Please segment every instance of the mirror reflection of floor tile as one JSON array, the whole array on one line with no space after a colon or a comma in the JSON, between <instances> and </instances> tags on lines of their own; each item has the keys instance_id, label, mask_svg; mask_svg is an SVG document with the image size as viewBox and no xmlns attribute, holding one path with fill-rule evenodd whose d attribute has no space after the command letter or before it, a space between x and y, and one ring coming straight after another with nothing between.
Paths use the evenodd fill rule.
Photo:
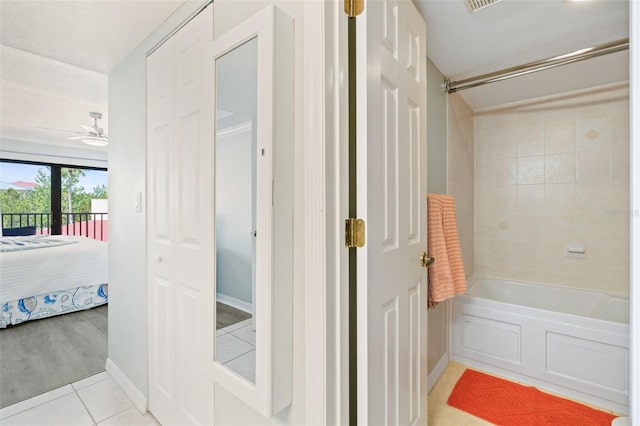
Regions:
<instances>
[{"instance_id":1,"label":"mirror reflection of floor tile","mask_svg":"<svg viewBox=\"0 0 640 426\"><path fill-rule=\"evenodd\" d=\"M241 321L224 328L217 330L216 347L216 360L230 369L255 384L255 330L252 319L250 318L246 320Z\"/></svg>"},{"instance_id":2,"label":"mirror reflection of floor tile","mask_svg":"<svg viewBox=\"0 0 640 426\"><path fill-rule=\"evenodd\" d=\"M233 335L255 346L256 337L256 333L253 325L249 325L238 329L232 332Z\"/></svg>"},{"instance_id":3,"label":"mirror reflection of floor tile","mask_svg":"<svg viewBox=\"0 0 640 426\"><path fill-rule=\"evenodd\" d=\"M255 350L251 350L251 351L223 364L240 375L255 384Z\"/></svg>"},{"instance_id":4,"label":"mirror reflection of floor tile","mask_svg":"<svg viewBox=\"0 0 640 426\"><path fill-rule=\"evenodd\" d=\"M254 349L254 346L231 334L226 334L217 338L216 345L216 357L217 361L224 364L229 361Z\"/></svg>"}]
</instances>

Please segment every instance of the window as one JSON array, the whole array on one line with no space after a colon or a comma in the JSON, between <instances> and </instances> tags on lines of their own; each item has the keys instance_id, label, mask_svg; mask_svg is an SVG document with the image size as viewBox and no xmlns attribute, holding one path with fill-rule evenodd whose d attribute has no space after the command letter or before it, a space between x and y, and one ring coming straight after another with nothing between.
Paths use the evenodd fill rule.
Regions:
<instances>
[{"instance_id":1,"label":"window","mask_svg":"<svg viewBox=\"0 0 640 426\"><path fill-rule=\"evenodd\" d=\"M66 235L81 235L106 241L107 202L108 191L107 174L106 170L95 170L78 168L64 167L61 170L60 190L61 210L61 234Z\"/></svg>"},{"instance_id":2,"label":"window","mask_svg":"<svg viewBox=\"0 0 640 426\"><path fill-rule=\"evenodd\" d=\"M107 170L38 163L31 163L3 160L0 164L0 210L2 214L3 235L51 234L56 235L79 235L106 241L108 237L107 207L108 191Z\"/></svg>"},{"instance_id":3,"label":"window","mask_svg":"<svg viewBox=\"0 0 640 426\"><path fill-rule=\"evenodd\" d=\"M20 228L22 233L42 233L50 227L51 197L51 167L46 165L17 163L2 161L0 165L0 210L2 214L2 221L3 235L10 235L12 232L4 232L4 230ZM32 228L33 232L22 228Z\"/></svg>"}]
</instances>

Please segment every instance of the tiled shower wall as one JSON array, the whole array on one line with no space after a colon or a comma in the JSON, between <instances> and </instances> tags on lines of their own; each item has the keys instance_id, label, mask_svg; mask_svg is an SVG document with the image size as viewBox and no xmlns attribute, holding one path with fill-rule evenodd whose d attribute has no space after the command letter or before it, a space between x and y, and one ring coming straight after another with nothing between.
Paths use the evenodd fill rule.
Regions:
<instances>
[{"instance_id":1,"label":"tiled shower wall","mask_svg":"<svg viewBox=\"0 0 640 426\"><path fill-rule=\"evenodd\" d=\"M465 272L467 279L471 278L474 273L474 131L474 121L473 112L459 94L453 93L448 96L447 164L447 193L454 196L456 201L456 212L459 237Z\"/></svg>"},{"instance_id":2,"label":"tiled shower wall","mask_svg":"<svg viewBox=\"0 0 640 426\"><path fill-rule=\"evenodd\" d=\"M475 274L594 290L625 296L629 294L629 126L628 89L627 85L536 101L520 106L475 114ZM573 258L565 256L568 244L585 244L586 258Z\"/></svg>"}]
</instances>

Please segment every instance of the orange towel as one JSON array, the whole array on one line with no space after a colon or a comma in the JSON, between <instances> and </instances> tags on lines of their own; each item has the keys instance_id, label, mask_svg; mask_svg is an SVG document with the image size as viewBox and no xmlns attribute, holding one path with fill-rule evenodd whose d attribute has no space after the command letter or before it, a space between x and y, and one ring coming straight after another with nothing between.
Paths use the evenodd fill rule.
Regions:
<instances>
[{"instance_id":1,"label":"orange towel","mask_svg":"<svg viewBox=\"0 0 640 426\"><path fill-rule=\"evenodd\" d=\"M428 307L433 308L439 303L458 294L466 292L466 280L460 247L456 220L455 201L452 196L428 193L428 250L431 256L435 258L435 262L429 267L429 280Z\"/></svg>"}]
</instances>

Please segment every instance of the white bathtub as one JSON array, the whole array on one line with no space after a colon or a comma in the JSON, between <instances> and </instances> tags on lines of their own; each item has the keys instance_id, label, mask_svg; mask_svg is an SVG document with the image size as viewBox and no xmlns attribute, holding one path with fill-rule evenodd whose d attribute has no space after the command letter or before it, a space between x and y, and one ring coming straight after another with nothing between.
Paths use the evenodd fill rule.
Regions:
<instances>
[{"instance_id":1,"label":"white bathtub","mask_svg":"<svg viewBox=\"0 0 640 426\"><path fill-rule=\"evenodd\" d=\"M629 300L594 292L535 284L493 279L477 279L470 283L467 295L454 297L452 306L451 351L453 360L531 385L624 414L629 412Z\"/></svg>"}]
</instances>

